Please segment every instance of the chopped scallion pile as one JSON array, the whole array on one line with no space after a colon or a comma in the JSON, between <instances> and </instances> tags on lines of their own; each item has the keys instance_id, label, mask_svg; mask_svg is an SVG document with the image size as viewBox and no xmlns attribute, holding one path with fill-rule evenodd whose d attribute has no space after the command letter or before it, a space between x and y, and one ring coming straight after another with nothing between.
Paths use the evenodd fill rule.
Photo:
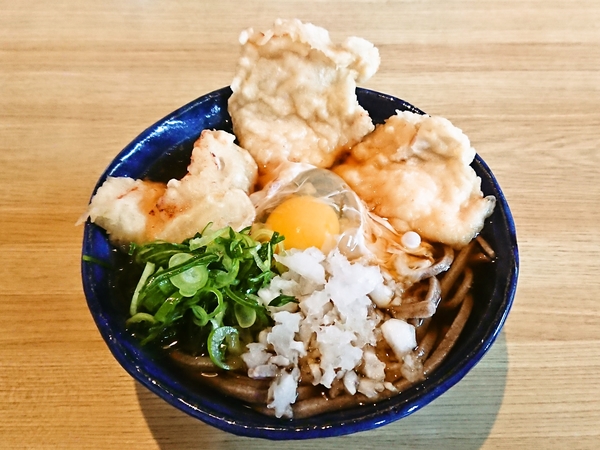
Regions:
<instances>
[{"instance_id":1,"label":"chopped scallion pile","mask_svg":"<svg viewBox=\"0 0 600 450\"><path fill-rule=\"evenodd\" d=\"M241 334L246 335L253 330L257 332L270 324L270 319L265 308L257 296L259 289L266 286L279 271L273 257L274 247L284 239L275 232L267 241L261 236L262 242L253 238L249 228L239 232L228 227L215 231L208 229L181 244L158 242L141 245L132 245L130 252L135 264L144 269L133 294L127 326L139 336L144 344L177 333L177 327L197 327L198 335L205 339L203 346L216 366L226 369L233 367L227 360L227 354L239 354ZM296 299L285 296L281 296L271 302L270 306L280 306Z\"/></svg>"}]
</instances>

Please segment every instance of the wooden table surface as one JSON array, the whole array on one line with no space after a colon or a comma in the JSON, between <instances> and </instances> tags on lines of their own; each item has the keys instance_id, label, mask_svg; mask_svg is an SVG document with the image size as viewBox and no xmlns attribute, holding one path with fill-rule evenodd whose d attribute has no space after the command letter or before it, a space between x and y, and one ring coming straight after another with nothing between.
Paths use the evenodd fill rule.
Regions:
<instances>
[{"instance_id":1,"label":"wooden table surface","mask_svg":"<svg viewBox=\"0 0 600 450\"><path fill-rule=\"evenodd\" d=\"M600 3L596 0L562 0L284 1L82 0L0 0L0 256L0 448L120 449L305 448L507 449L600 448ZM195 97L229 84L236 64L239 32L250 26L265 28L277 17L302 19L326 27L337 42L351 34L369 39L380 49L382 63L379 72L364 86L403 98L431 114L443 115L462 128L497 176L515 216L521 255L521 271L514 307L497 342L479 364L455 387L416 414L381 428L351 436L287 444L234 436L210 427L178 411L135 382L115 361L98 333L86 305L80 278L81 227L73 225L85 208L95 182L114 156L144 128Z\"/></svg>"}]
</instances>

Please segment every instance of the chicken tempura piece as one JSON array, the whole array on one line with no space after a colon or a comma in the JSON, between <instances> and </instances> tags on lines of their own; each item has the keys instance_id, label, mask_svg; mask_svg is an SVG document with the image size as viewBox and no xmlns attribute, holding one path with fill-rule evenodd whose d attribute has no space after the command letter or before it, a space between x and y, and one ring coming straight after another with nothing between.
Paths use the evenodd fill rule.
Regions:
<instances>
[{"instance_id":1,"label":"chicken tempura piece","mask_svg":"<svg viewBox=\"0 0 600 450\"><path fill-rule=\"evenodd\" d=\"M172 179L166 184L121 177L109 177L98 190L92 199L85 218L89 216L90 220L105 229L114 243L123 244L134 242L140 244L156 240L180 242L203 230L211 222L215 230L229 225L237 231L252 224L255 217L255 209L248 195L257 180L257 165L248 152L234 144L234 136L223 131L204 130L194 146L187 174L180 180Z\"/></svg>"},{"instance_id":2,"label":"chicken tempura piece","mask_svg":"<svg viewBox=\"0 0 600 450\"><path fill-rule=\"evenodd\" d=\"M464 246L482 230L485 220L493 211L495 204L494 196L484 197L481 188L481 180L470 166L476 154L466 135L445 118L415 114L411 112L398 112L351 150L351 155L347 161L334 169L355 191L376 214L389 220L390 224L399 232L415 231L427 240L447 244L457 248Z\"/></svg>"},{"instance_id":3,"label":"chicken tempura piece","mask_svg":"<svg viewBox=\"0 0 600 450\"><path fill-rule=\"evenodd\" d=\"M364 82L377 71L380 61L378 50L369 42L359 37L350 37L341 45L334 44L325 29L306 23L295 20L277 20L272 30L257 32L250 28L241 34L242 53L236 74L231 84L233 92L228 104L234 130L241 146L247 149L258 163L262 186L270 180L280 164L287 161L305 163L324 168L330 167L341 153L357 143L374 128L368 113L358 104L355 92L357 82Z\"/></svg>"}]
</instances>

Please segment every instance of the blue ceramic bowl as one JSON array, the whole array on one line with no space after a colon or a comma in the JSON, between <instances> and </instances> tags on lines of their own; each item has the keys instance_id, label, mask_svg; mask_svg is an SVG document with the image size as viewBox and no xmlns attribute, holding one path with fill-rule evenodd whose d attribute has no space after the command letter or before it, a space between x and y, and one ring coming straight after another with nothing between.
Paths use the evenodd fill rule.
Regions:
<instances>
[{"instance_id":1,"label":"blue ceramic bowl","mask_svg":"<svg viewBox=\"0 0 600 450\"><path fill-rule=\"evenodd\" d=\"M119 252L111 246L104 231L90 222L85 224L82 253L106 262L113 270L94 263L82 262L82 276L84 289L90 311L102 336L116 359L132 377L173 406L213 426L238 435L276 439L302 439L342 435L375 428L409 415L441 395L459 381L485 354L500 332L511 306L516 288L518 269L518 253L514 223L506 200L493 174L478 155L472 165L482 180L482 190L486 195L493 194L497 199L497 207L487 222L482 234L497 252L498 260L484 269L475 286L475 306L466 328L451 354L429 378L392 398L378 403L325 414L317 417L290 421L263 416L238 401L195 385L177 375L176 371L160 357L141 347L124 328L129 301L119 288L120 264ZM117 156L99 179L96 189L110 176L149 177L158 181L184 176L193 144L205 128L233 131L226 104L232 90L224 88L201 97L170 114L143 132ZM357 89L358 100L369 112L375 123L380 123L398 110L421 111L400 99L365 89Z\"/></svg>"}]
</instances>

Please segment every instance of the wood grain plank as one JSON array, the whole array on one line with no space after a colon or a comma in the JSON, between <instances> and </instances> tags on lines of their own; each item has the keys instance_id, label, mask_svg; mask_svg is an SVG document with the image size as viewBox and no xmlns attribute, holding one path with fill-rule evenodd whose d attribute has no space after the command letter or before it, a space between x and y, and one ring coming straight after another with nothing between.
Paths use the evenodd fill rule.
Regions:
<instances>
[{"instance_id":1,"label":"wood grain plank","mask_svg":"<svg viewBox=\"0 0 600 450\"><path fill-rule=\"evenodd\" d=\"M0 448L114 449L280 448L282 443L232 436L187 417L132 380L111 355L89 315L79 279L82 229L74 225L86 205L98 177L113 158L136 135L169 112L203 94L229 84L236 64L239 32L248 26L267 27L275 17L297 17L328 28L336 41L351 35L363 36L378 45L383 60L379 71L365 86L403 98L430 113L446 116L463 129L499 179L517 224L522 268L514 306L498 341L476 367L446 394L411 416L378 429L340 438L284 444L288 448L358 449L362 448L443 449L596 449L600 440L600 287L600 152L598 134L600 127L600 4L595 0L572 2L557 0L452 0L396 1L372 0L204 2L168 1L0 1L0 255L0 437Z\"/></svg>"}]
</instances>

